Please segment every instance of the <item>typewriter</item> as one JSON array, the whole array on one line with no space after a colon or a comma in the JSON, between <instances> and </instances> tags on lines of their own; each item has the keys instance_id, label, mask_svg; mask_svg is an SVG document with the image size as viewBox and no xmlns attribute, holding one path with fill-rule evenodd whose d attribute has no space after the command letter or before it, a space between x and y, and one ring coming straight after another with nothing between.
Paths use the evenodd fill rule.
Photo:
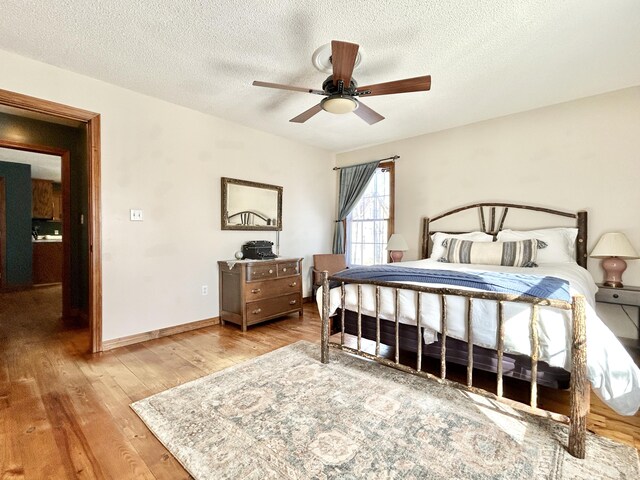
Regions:
<instances>
[{"instance_id":1,"label":"typewriter","mask_svg":"<svg viewBox=\"0 0 640 480\"><path fill-rule=\"evenodd\" d=\"M251 241L245 243L242 247L243 258L248 259L273 259L278 257L274 254L272 250L273 242L268 241L264 240L257 240Z\"/></svg>"}]
</instances>

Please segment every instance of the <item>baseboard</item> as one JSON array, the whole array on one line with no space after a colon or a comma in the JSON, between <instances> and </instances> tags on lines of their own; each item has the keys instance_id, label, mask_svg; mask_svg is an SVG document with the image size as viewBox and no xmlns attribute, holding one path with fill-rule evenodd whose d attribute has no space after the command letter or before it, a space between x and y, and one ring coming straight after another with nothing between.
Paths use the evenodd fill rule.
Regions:
<instances>
[{"instance_id":1,"label":"baseboard","mask_svg":"<svg viewBox=\"0 0 640 480\"><path fill-rule=\"evenodd\" d=\"M206 319L151 331L103 341L103 351L134 344L150 340L173 335L197 329L219 324L219 317L213 317L215 318Z\"/></svg>"},{"instance_id":2,"label":"baseboard","mask_svg":"<svg viewBox=\"0 0 640 480\"><path fill-rule=\"evenodd\" d=\"M34 288L33 284L28 284L8 285L4 285L0 288L0 292L3 293L19 292L20 291L30 290Z\"/></svg>"}]
</instances>

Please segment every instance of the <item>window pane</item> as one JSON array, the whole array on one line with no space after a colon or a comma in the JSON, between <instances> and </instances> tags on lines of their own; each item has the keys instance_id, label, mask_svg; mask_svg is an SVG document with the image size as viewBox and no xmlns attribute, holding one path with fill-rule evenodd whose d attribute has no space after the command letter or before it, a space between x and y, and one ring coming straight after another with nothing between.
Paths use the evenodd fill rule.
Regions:
<instances>
[{"instance_id":1,"label":"window pane","mask_svg":"<svg viewBox=\"0 0 640 480\"><path fill-rule=\"evenodd\" d=\"M354 208L347 221L348 225L348 245L347 249L348 259L351 264L367 265L387 263L386 243L388 238L390 210L390 186L391 176L390 171L378 168L361 199Z\"/></svg>"}]
</instances>

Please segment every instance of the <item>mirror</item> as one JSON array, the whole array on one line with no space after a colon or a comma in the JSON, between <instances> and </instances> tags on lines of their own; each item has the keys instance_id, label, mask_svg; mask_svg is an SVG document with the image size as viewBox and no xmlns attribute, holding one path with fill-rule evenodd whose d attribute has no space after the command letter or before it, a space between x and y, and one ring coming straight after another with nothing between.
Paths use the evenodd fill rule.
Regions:
<instances>
[{"instance_id":1,"label":"mirror","mask_svg":"<svg viewBox=\"0 0 640 480\"><path fill-rule=\"evenodd\" d=\"M282 230L282 187L278 186L222 177L222 217L222 230Z\"/></svg>"}]
</instances>

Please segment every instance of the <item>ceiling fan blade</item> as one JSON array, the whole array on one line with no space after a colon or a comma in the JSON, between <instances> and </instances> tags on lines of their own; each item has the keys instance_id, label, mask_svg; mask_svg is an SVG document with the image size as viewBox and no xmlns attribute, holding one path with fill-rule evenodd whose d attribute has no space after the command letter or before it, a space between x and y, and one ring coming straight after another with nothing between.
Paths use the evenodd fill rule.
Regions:
<instances>
[{"instance_id":1,"label":"ceiling fan blade","mask_svg":"<svg viewBox=\"0 0 640 480\"><path fill-rule=\"evenodd\" d=\"M321 104L319 103L297 116L291 119L290 122L299 123L303 123L322 110Z\"/></svg>"},{"instance_id":2,"label":"ceiling fan blade","mask_svg":"<svg viewBox=\"0 0 640 480\"><path fill-rule=\"evenodd\" d=\"M368 96L394 94L421 91L426 91L430 90L431 84L431 76L429 75L418 77L365 86L357 87L357 92L371 91L367 94L361 94L361 96Z\"/></svg>"},{"instance_id":3,"label":"ceiling fan blade","mask_svg":"<svg viewBox=\"0 0 640 480\"><path fill-rule=\"evenodd\" d=\"M339 80L343 80L345 88L349 88L350 83L359 47L357 44L333 40L331 43L332 49L331 61L333 66L333 84L337 85Z\"/></svg>"},{"instance_id":4,"label":"ceiling fan blade","mask_svg":"<svg viewBox=\"0 0 640 480\"><path fill-rule=\"evenodd\" d=\"M296 91L305 93L309 93L321 95L326 95L324 91L306 88L274 83L264 82L258 81L254 81L251 85L257 86L285 90Z\"/></svg>"},{"instance_id":5,"label":"ceiling fan blade","mask_svg":"<svg viewBox=\"0 0 640 480\"><path fill-rule=\"evenodd\" d=\"M352 113L354 113L364 120L370 125L372 125L386 118L384 117L369 107L365 105L359 101L359 105L357 109Z\"/></svg>"}]
</instances>

